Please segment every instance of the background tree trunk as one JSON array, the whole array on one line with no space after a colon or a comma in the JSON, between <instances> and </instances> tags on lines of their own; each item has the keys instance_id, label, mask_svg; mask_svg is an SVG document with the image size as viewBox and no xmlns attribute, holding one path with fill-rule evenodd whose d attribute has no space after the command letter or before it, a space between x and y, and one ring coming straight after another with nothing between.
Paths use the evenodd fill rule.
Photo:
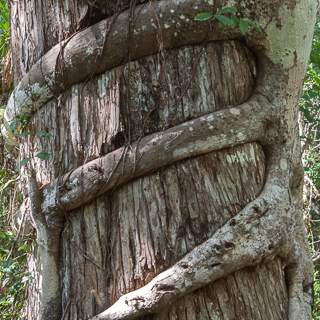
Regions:
<instances>
[{"instance_id":1,"label":"background tree trunk","mask_svg":"<svg viewBox=\"0 0 320 320\"><path fill-rule=\"evenodd\" d=\"M266 166L266 152L258 141L240 145L180 161L122 185L73 211L64 213L67 217L57 231L61 236L59 247L60 286L57 305L44 319L61 319L63 311L68 315L65 319L88 319L108 308L124 294L142 287L151 281L155 276L174 264L194 248L208 239L249 203L259 196L265 184ZM243 43L236 40L212 42L165 51L161 50L161 38L159 38L159 54L134 61L92 77L85 82L73 86L44 105L32 116L29 126L33 133L45 130L53 135L52 140L29 136L23 138L20 146L21 158L30 157L44 151L52 154L49 161L31 160L39 187L49 183L78 166L105 155L148 134L155 133L216 111L240 105L249 99L255 85L257 70L255 55ZM242 269L183 297L156 315L140 317L144 319L288 319L288 294L283 262L278 258ZM47 51L60 41L71 36L76 32L124 8L130 1L97 1L92 5L85 1L24 1L11 3L12 48L16 84ZM28 287L27 319L40 319L41 309L43 273L41 244L29 258L29 266L35 279Z\"/></svg>"}]
</instances>

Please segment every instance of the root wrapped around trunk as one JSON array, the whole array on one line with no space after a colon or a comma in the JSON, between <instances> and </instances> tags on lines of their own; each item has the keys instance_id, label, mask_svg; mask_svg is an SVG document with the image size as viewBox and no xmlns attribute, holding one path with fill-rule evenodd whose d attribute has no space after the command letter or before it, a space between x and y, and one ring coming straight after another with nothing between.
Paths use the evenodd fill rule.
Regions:
<instances>
[{"instance_id":1,"label":"root wrapped around trunk","mask_svg":"<svg viewBox=\"0 0 320 320\"><path fill-rule=\"evenodd\" d=\"M301 185L294 183L295 167L301 168L296 124L301 90L296 86L303 81L307 62L313 26L311 22L315 13L315 0L282 1L258 0L248 6L246 1L226 1L225 6L236 6L244 19L253 20L267 33L266 39L259 31L249 35L249 47L257 57L258 75L252 95L244 104L218 111L159 132L151 134L73 170L39 190L34 173L29 180L32 217L36 223L42 274L41 283L42 304L40 314L42 320L56 320L61 313L61 285L59 269L59 246L63 223L68 211L83 206L98 196L134 179L183 159L249 142L260 142L267 158L267 171L265 184L261 194L215 232L211 238L192 250L178 262L161 273L145 286L123 296L108 309L92 318L92 320L107 320L134 319L142 315L159 312L180 297L244 267L253 266L280 256L285 267L289 298L289 320L310 319L312 268L301 221L300 199ZM16 140L8 125L16 114L23 115L34 112L46 102L77 82L84 82L89 76L120 65L123 55L127 54L127 23L129 18L134 20L129 36L131 40L130 55L131 61L157 52L160 35L163 39L163 49L208 41L228 39L240 39L242 35L239 29L230 28L223 34L216 23L201 24L193 20L198 12L212 12L213 0L177 0L152 2L148 5L138 6L132 11L124 11L77 34L53 48L33 67L16 88L9 102L1 130L8 146L16 146ZM57 66L57 61L61 54L66 63L61 71ZM81 144L80 129L76 128L74 144ZM74 116L78 119L78 109L74 108Z\"/></svg>"},{"instance_id":2,"label":"root wrapped around trunk","mask_svg":"<svg viewBox=\"0 0 320 320\"><path fill-rule=\"evenodd\" d=\"M179 298L188 293L204 286L242 268L259 264L273 259L279 254L287 263L289 289L289 310L290 320L309 319L310 313L310 306L313 293L302 288L310 288L310 278L313 268L309 256L295 238L296 230L295 225L296 209L290 200L290 194L287 190L272 183L268 183L259 197L248 205L233 218L216 232L210 239L194 249L172 267L160 274L144 287L123 296L107 310L90 319L93 320L131 320L147 314L161 312ZM293 249L297 259L288 260L288 256L292 256ZM270 176L270 180L274 181Z\"/></svg>"}]
</instances>

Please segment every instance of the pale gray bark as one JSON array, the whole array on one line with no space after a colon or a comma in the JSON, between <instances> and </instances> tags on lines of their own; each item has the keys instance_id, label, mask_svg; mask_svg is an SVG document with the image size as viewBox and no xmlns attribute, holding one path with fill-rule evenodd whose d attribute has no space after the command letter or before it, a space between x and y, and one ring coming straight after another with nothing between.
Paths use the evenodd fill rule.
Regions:
<instances>
[{"instance_id":1,"label":"pale gray bark","mask_svg":"<svg viewBox=\"0 0 320 320\"><path fill-rule=\"evenodd\" d=\"M79 33L49 51L43 46L32 58L27 72L17 87L6 112L8 122L18 113L23 114L37 111L31 121L33 131L43 129L55 134L54 140L41 141L27 136L20 146L21 155L31 156L45 147L54 155L46 165L38 160L31 161L36 173L30 180L31 212L36 224L39 247L34 266L35 286L41 290L29 304L29 319L60 319L63 307L70 319L134 319L148 314L153 319L275 319L307 319L311 317L312 266L302 222L300 201L302 180L297 125L298 104L312 37L315 1L231 1L223 5L237 7L242 17L252 20L267 33L266 39L257 30L249 33L249 50L237 41L226 41L176 49L166 54L162 49L214 40L241 39L240 31L229 27L224 34L217 24L194 22L193 17L200 12L213 12L222 5L211 1L177 1L157 2L130 8L113 17ZM128 46L127 20L135 11L135 23L130 34L130 59L137 61L106 71L120 64ZM236 286L245 291L250 282L264 301L258 301L254 290L246 291L240 307L230 290ZM15 139L8 130L2 128L8 144L15 145ZM64 73L56 69L61 52L65 58ZM93 72L104 73L85 84L75 84L87 79ZM111 32L106 36L106 50L101 50L108 25ZM28 57L17 49L16 61ZM270 281L262 290L261 278L269 277ZM221 278L230 281L225 288L221 288ZM14 29L21 44L24 36ZM160 45L160 55L142 58L158 51ZM227 294L231 305L222 301ZM35 38L42 32L32 32ZM102 60L96 65L102 51ZM55 45L54 37L49 42Z\"/></svg>"}]
</instances>

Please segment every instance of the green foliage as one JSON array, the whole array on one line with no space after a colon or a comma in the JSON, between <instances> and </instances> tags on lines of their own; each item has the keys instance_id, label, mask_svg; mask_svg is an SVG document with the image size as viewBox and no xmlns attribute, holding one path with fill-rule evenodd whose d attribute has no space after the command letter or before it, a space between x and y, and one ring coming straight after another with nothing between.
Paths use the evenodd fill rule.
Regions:
<instances>
[{"instance_id":1,"label":"green foliage","mask_svg":"<svg viewBox=\"0 0 320 320\"><path fill-rule=\"evenodd\" d=\"M0 292L0 309L1 319L5 320L14 319L20 319L22 309L25 298L25 283L33 278L30 275L26 270L27 253L30 253L30 239L24 240L22 246L20 241L18 241L13 233L9 231L4 232L0 230L0 281L1 285Z\"/></svg>"},{"instance_id":2,"label":"green foliage","mask_svg":"<svg viewBox=\"0 0 320 320\"><path fill-rule=\"evenodd\" d=\"M309 242L315 267L314 280L314 290L315 294L314 301L313 319L320 320L320 276L319 278L320 262L320 196L319 192L320 188L320 159L319 155L320 145L320 111L319 107L320 103L319 91L320 87L320 15L318 9L317 22L315 26L312 48L306 74L300 105L300 129L303 154L303 164L305 172L304 199L304 213L306 222L308 226L308 230Z\"/></svg>"},{"instance_id":3,"label":"green foliage","mask_svg":"<svg viewBox=\"0 0 320 320\"><path fill-rule=\"evenodd\" d=\"M37 157L41 159L42 160L48 160L51 154L43 151L43 152L38 153L36 156Z\"/></svg>"},{"instance_id":4,"label":"green foliage","mask_svg":"<svg viewBox=\"0 0 320 320\"><path fill-rule=\"evenodd\" d=\"M208 13L201 13L199 14L195 17L195 20L201 21L205 21L210 19L214 16Z\"/></svg>"},{"instance_id":5,"label":"green foliage","mask_svg":"<svg viewBox=\"0 0 320 320\"><path fill-rule=\"evenodd\" d=\"M21 204L22 196L17 188L18 182L27 175L19 175L18 171L30 161L32 157L25 158L15 167L17 159L13 159L9 154L6 154L5 163L1 164L3 168L0 172L0 269L0 311L1 319L20 319L23 315L23 306L25 299L25 286L28 281L33 280L27 271L27 255L31 253L32 240L19 237L19 230L13 231L11 221L13 216L17 211ZM34 134L29 131L22 132L26 127L30 118L30 114L22 117L18 116L14 119L10 125L11 131L19 133L20 140L29 136L45 139L52 138L52 134L45 131L40 131ZM34 156L42 160L48 160L51 155L43 150Z\"/></svg>"},{"instance_id":6,"label":"green foliage","mask_svg":"<svg viewBox=\"0 0 320 320\"><path fill-rule=\"evenodd\" d=\"M320 318L320 282L319 273L317 270L314 274L314 302L313 319L315 320L319 320Z\"/></svg>"},{"instance_id":7,"label":"green foliage","mask_svg":"<svg viewBox=\"0 0 320 320\"><path fill-rule=\"evenodd\" d=\"M53 135L45 131L39 131L41 132L37 132L36 135L36 136L41 137L45 137L49 138L53 137Z\"/></svg>"},{"instance_id":8,"label":"green foliage","mask_svg":"<svg viewBox=\"0 0 320 320\"><path fill-rule=\"evenodd\" d=\"M237 11L237 9L232 7L226 7L217 11L214 15L207 13L199 13L195 18L195 20L202 21L204 21L213 19L217 19L220 23L222 27L222 31L224 31L226 25L234 27L240 27L240 29L243 35L247 38L246 36L249 29L249 25L255 28L261 33L264 35L266 35L262 32L261 28L252 22L241 18L239 19L235 14ZM229 14L230 18L227 16Z\"/></svg>"},{"instance_id":9,"label":"green foliage","mask_svg":"<svg viewBox=\"0 0 320 320\"><path fill-rule=\"evenodd\" d=\"M19 136L20 139L24 137L25 136L33 134L30 132L22 132L24 133L20 133Z\"/></svg>"},{"instance_id":10,"label":"green foliage","mask_svg":"<svg viewBox=\"0 0 320 320\"><path fill-rule=\"evenodd\" d=\"M25 298L25 285L31 278L26 269L27 256L30 252L32 244L32 239L22 239L18 235L19 232L14 232L10 222L18 207L21 203L22 195L18 193L17 184L24 177L17 174L12 168L15 162L14 159L7 158L6 166L0 172L0 311L1 319L7 320L12 319L20 319L23 315L23 305Z\"/></svg>"},{"instance_id":11,"label":"green foliage","mask_svg":"<svg viewBox=\"0 0 320 320\"><path fill-rule=\"evenodd\" d=\"M28 114L22 117L18 116L14 119L10 125L12 132L18 131L19 132L27 126L29 118L31 115ZM37 131L34 135L29 131L23 132L18 135L20 139L27 136L31 136L36 136L40 138L52 138L53 136L52 134L43 130L38 132ZM20 169L28 163L33 157L28 157L21 160L16 167L16 171L20 170ZM47 151L40 151L42 152L36 154L35 157L37 157L42 160L47 160L49 159L51 154L46 152Z\"/></svg>"},{"instance_id":12,"label":"green foliage","mask_svg":"<svg viewBox=\"0 0 320 320\"><path fill-rule=\"evenodd\" d=\"M303 114L303 118L305 122L309 123L313 123L314 129L319 129L320 123L319 110L319 106L320 98L319 100L320 78L320 19L315 25L312 49L310 56L309 63L307 69L306 77L303 89L303 94L301 99L300 110ZM312 130L317 132L315 137L302 137L310 142L310 138L314 140L319 138L318 134L318 130Z\"/></svg>"},{"instance_id":13,"label":"green foliage","mask_svg":"<svg viewBox=\"0 0 320 320\"><path fill-rule=\"evenodd\" d=\"M20 169L28 163L28 162L33 158L29 157L24 159L20 162L19 163L16 168L16 171L20 170Z\"/></svg>"},{"instance_id":14,"label":"green foliage","mask_svg":"<svg viewBox=\"0 0 320 320\"><path fill-rule=\"evenodd\" d=\"M0 56L2 57L6 55L9 49L10 43L10 37L9 16L9 12L6 1L2 0L0 2Z\"/></svg>"},{"instance_id":15,"label":"green foliage","mask_svg":"<svg viewBox=\"0 0 320 320\"><path fill-rule=\"evenodd\" d=\"M21 239L18 230L14 230L12 224L12 219L21 203L22 197L17 187L18 182L25 176L19 175L14 169L16 165L16 160L2 148L0 150L0 318L3 320L19 320L24 319L23 309L25 298L25 284L32 279L27 270L27 256L30 252L32 245L32 240L28 239ZM6 1L0 0L0 73L2 72L3 58L7 55L10 45L9 20L9 12ZM28 116L23 117L17 117L10 125L11 130L21 132L28 122ZM5 110L5 105L0 107L0 119L3 115ZM0 88L0 93L2 92L2 88Z\"/></svg>"},{"instance_id":16,"label":"green foliage","mask_svg":"<svg viewBox=\"0 0 320 320\"><path fill-rule=\"evenodd\" d=\"M16 131L21 132L27 125L31 116L30 114L27 114L23 116L16 116L12 122L10 124L10 129L14 134ZM1 107L4 109L5 109L6 106ZM20 138L20 135L19 136Z\"/></svg>"},{"instance_id":17,"label":"green foliage","mask_svg":"<svg viewBox=\"0 0 320 320\"><path fill-rule=\"evenodd\" d=\"M301 139L305 149L305 155L304 159L306 164L304 168L307 175L313 182L316 188L320 188L320 181L319 177L320 167L320 161L318 147L318 142L320 138L320 112L319 108L320 100L319 96L320 82L320 21L318 21L315 27L315 30L312 49L306 75L300 106L302 132Z\"/></svg>"}]
</instances>

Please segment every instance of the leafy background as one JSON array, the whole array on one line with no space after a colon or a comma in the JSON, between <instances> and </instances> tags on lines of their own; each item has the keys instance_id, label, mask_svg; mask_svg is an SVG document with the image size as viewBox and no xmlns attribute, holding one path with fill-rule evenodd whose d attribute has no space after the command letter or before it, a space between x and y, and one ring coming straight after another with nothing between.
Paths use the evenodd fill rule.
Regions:
<instances>
[{"instance_id":1,"label":"leafy background","mask_svg":"<svg viewBox=\"0 0 320 320\"><path fill-rule=\"evenodd\" d=\"M320 122L320 99L319 95L320 83L320 8L319 6L314 32L312 48L303 89L303 93L300 104L300 119L299 123L300 127L301 141L303 153L302 159L305 172L304 191L303 196L304 214L311 252L315 268L314 279L314 288L315 294L313 318L319 320L320 318L320 192Z\"/></svg>"},{"instance_id":2,"label":"leafy background","mask_svg":"<svg viewBox=\"0 0 320 320\"><path fill-rule=\"evenodd\" d=\"M12 222L23 199L17 187L19 181L26 176L18 174L20 167L28 162L31 158L23 159L18 165L14 158L5 150L3 139L0 135L0 318L4 320L25 320L24 310L25 294L25 284L32 279L27 270L27 259L33 245L33 241L30 237L24 239L19 236L20 230L15 230ZM320 147L320 99L319 95L320 83L320 10L318 10L312 47L300 104L300 117L299 122L303 155L302 159L305 172L305 179L303 201L305 223L315 268L314 277L314 287L315 293L313 319L320 320L320 159L319 155ZM10 63L10 44L9 13L6 0L0 0L0 96L1 100L0 111L0 122L4 111L5 105L12 87L12 78L6 69ZM235 17L233 8L218 12L213 16L205 13L197 15L196 19L201 21L215 18L219 20L223 28L227 26L240 27L245 38L247 32L253 27L261 31L259 27L250 22ZM12 129L19 130L20 136L32 134L28 132L21 132L27 119L18 119L12 125ZM45 160L51 155L43 152L35 156ZM39 137L51 137L50 133L38 132ZM229 14L229 18L224 14Z\"/></svg>"}]
</instances>

